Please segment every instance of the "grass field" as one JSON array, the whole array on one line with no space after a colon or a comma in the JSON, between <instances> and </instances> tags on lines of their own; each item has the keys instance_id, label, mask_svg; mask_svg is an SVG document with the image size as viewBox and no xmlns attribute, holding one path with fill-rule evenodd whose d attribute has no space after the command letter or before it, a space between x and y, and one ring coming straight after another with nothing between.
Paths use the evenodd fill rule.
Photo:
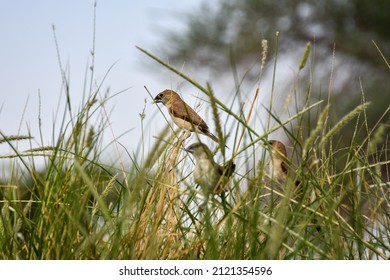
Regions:
<instances>
[{"instance_id":1,"label":"grass field","mask_svg":"<svg viewBox=\"0 0 390 280\"><path fill-rule=\"evenodd\" d=\"M260 135L250 125L259 88L253 94L253 102L238 112L216 98L209 85L202 86L176 69L141 49L146 54L198 88L212 109L213 121L209 121L222 139L228 129L234 145L226 151L222 144L217 153L230 154L238 165L231 188L224 199L215 196L203 210L199 209L204 200L192 178L193 160L183 149L181 132L173 133L168 125L156 138L155 146L146 148L146 155L135 156L130 147L125 157L133 163L131 167L107 165L102 161L102 137L109 124L104 103L111 97L102 97L99 91L91 89L82 104L72 108L69 92L65 92L68 102L63 116L71 116L71 121L62 121L58 136L54 136L50 146L33 147L28 151L19 151L14 143L30 140L38 135L0 135L0 145L7 145L13 149L13 154L0 155L0 160L9 162L0 179L0 233L1 259L388 259L390 255L389 151L388 138L384 133L386 125L379 119L374 127L368 127L366 110L370 104L363 103L336 121L330 122L331 101L329 97L314 101L311 84L299 84L292 93L302 95L304 101L287 120L279 120L272 112L272 102L268 107L270 123L265 133ZM280 189L273 189L272 178L267 178L267 156L259 152L269 134L277 130L285 130L292 147L292 153L300 162L292 161L291 165L296 172ZM353 133L348 145L339 140L346 125L353 125ZM235 126L226 128L219 112L234 120ZM308 46L298 70L307 67ZM44 157L44 169L36 168L35 159ZM302 181L300 190L296 189L294 183L297 176ZM299 83L299 72L295 84Z\"/></svg>"}]
</instances>

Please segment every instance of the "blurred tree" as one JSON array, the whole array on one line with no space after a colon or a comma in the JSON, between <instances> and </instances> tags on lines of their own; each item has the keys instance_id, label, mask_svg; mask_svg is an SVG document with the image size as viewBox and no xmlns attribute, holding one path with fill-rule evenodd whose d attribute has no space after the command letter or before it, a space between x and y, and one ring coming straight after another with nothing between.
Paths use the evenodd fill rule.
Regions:
<instances>
[{"instance_id":1,"label":"blurred tree","mask_svg":"<svg viewBox=\"0 0 390 280\"><path fill-rule=\"evenodd\" d=\"M186 14L187 28L185 33L170 33L164 40L164 57L168 57L170 62L182 64L185 60L187 67L202 68L210 68L216 72L229 71L230 57L232 50L236 64L247 69L253 65L253 61L260 61L260 39L267 39L272 50L276 30L280 32L278 53L297 55L296 46L302 46L310 40L315 46L316 67L322 75L320 79L322 84L327 83L330 74L329 59L332 55L334 46L336 46L336 53L334 83L334 105L336 109L336 116L345 114L361 102L361 92L364 91L365 101L372 101L368 111L370 125L374 124L390 104L390 88L389 69L373 41L377 44L386 59L390 59L390 15L390 0L335 0L319 1L297 0L220 0L217 2L211 1L203 5L200 10ZM388 113L383 122L390 121Z\"/></svg>"},{"instance_id":2,"label":"blurred tree","mask_svg":"<svg viewBox=\"0 0 390 280\"><path fill-rule=\"evenodd\" d=\"M184 60L203 65L212 61L217 61L216 65L224 68L229 61L225 59L231 45L235 48L237 61L241 62L258 55L260 38L272 39L278 30L282 35L283 39L280 45L282 51L288 50L295 43L304 43L315 40L317 46L333 49L333 43L337 43L337 52L357 59L361 62L367 63L375 66L386 67L373 44L372 40L377 42L385 54L390 52L390 33L387 29L390 25L390 18L387 13L390 9L390 0L378 0L374 2L369 0L333 0L321 1L287 0L220 0L217 4L213 2L205 4L196 12L186 15L188 28L186 34L169 34L167 53L172 60Z\"/></svg>"}]
</instances>

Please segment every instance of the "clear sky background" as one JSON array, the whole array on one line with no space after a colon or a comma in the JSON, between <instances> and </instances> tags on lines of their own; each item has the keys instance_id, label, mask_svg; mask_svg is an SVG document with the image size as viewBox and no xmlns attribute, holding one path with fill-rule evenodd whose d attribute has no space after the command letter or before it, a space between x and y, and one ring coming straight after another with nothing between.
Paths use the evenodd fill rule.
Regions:
<instances>
[{"instance_id":1,"label":"clear sky background","mask_svg":"<svg viewBox=\"0 0 390 280\"><path fill-rule=\"evenodd\" d=\"M63 67L69 73L71 98L75 108L80 107L86 69L91 60L90 52L92 48L94 8L94 1L90 0L45 1L41 0L31 1L10 1L0 0L0 129L4 135L27 135L29 129L35 138L39 138L38 124L39 108L39 94L41 98L41 110L44 146L53 144L52 140L54 117L59 102L64 105L63 93L60 99L62 83L52 27L54 24ZM147 121L159 119L151 117L159 112L144 89L145 84L154 95L166 88L177 85L179 78L161 68L161 72L147 67L151 60L134 47L136 45L153 52L158 44L164 40L163 31L184 28L184 17L203 2L193 1L160 0L148 1L101 0L97 2L95 77L96 82L100 83L110 67L116 63L103 84L103 92L109 87L111 95L130 87L130 89L111 100L107 107L113 108L110 119L115 137L129 131L120 141L131 152L136 148L140 141L141 128L139 115L145 105L144 99L149 98L146 105ZM156 120L150 125L151 134L157 135L165 121ZM7 144L0 144L0 154L10 150ZM29 148L26 142L17 142L19 149ZM36 139L36 145L41 146L40 140ZM114 139L110 131L109 138Z\"/></svg>"}]
</instances>

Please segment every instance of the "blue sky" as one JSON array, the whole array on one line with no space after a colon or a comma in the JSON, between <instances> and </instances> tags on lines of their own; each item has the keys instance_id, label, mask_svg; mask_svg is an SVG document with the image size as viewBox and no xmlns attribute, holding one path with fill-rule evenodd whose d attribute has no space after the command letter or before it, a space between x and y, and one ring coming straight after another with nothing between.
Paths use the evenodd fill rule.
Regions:
<instances>
[{"instance_id":1,"label":"blue sky","mask_svg":"<svg viewBox=\"0 0 390 280\"><path fill-rule=\"evenodd\" d=\"M63 67L68 71L70 78L70 90L72 101L76 108L81 99L86 68L91 59L94 1L78 1L74 0L60 1L19 1L0 1L0 33L1 39L0 54L0 130L6 135L26 134L30 129L33 136L39 138L38 126L39 104L38 92L41 97L41 111L44 133L44 146L53 144L51 140L53 129L53 116L61 95L61 77L53 35L52 24L55 28ZM163 31L168 30L179 30L184 27L186 13L195 9L203 1L178 1L174 0L154 1L116 1L102 0L97 2L95 79L99 84L111 65L116 64L104 83L103 89L110 88L111 95L126 88L131 88L108 103L114 109L110 118L114 134L118 136L127 130L132 129L123 139L122 143L132 149L140 142L140 125L139 114L142 110L145 98L149 98L144 88L145 84L154 94L179 82L178 78L164 70L155 72L146 66L152 61L134 47L136 45L152 51L157 49L157 44L163 41ZM148 117L159 110L148 101L147 108ZM1 144L0 153L4 153L8 148ZM24 144L19 143L21 150Z\"/></svg>"}]
</instances>

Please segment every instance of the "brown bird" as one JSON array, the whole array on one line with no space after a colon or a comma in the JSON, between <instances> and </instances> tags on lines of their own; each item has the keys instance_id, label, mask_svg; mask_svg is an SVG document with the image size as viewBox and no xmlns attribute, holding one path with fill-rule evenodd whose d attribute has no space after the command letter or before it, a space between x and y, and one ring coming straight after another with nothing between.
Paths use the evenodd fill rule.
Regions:
<instances>
[{"instance_id":1,"label":"brown bird","mask_svg":"<svg viewBox=\"0 0 390 280\"><path fill-rule=\"evenodd\" d=\"M207 136L217 143L221 142L218 138L209 131L209 128L205 121L187 104L183 101L179 95L175 91L167 89L157 95L154 99L155 103L161 103L166 106L171 117L174 123L181 128L188 131L192 132L196 132Z\"/></svg>"},{"instance_id":2,"label":"brown bird","mask_svg":"<svg viewBox=\"0 0 390 280\"><path fill-rule=\"evenodd\" d=\"M185 150L190 153L195 157L196 163L194 171L194 176L195 182L201 186L202 190L205 195L207 200L209 194L221 194L227 189L229 184L230 178L235 170L235 165L233 161L229 161L225 166L221 166L213 160L213 155L209 148L205 144L201 143L194 143Z\"/></svg>"},{"instance_id":3,"label":"brown bird","mask_svg":"<svg viewBox=\"0 0 390 280\"><path fill-rule=\"evenodd\" d=\"M287 154L285 145L281 142L277 140L272 140L268 141L268 143L272 148L271 154L270 177L275 180L281 182L285 182L287 179L288 170L288 166L286 162L287 160ZM298 179L295 183L296 187L297 186L301 183Z\"/></svg>"},{"instance_id":4,"label":"brown bird","mask_svg":"<svg viewBox=\"0 0 390 280\"><path fill-rule=\"evenodd\" d=\"M286 149L285 145L281 142L277 140L271 140L267 143L272 146L271 156L270 177L279 184L276 184L283 189L287 180L288 180L288 176L294 176L291 173L291 165L289 165L285 162L288 162ZM296 186L295 193L296 195L295 199L299 199L304 193L303 187L300 180L295 180L295 188ZM314 190L313 190L310 195L307 199L305 203L309 205L314 201L316 196ZM316 218L312 218L312 225L314 225L317 231L321 231L321 227L317 222Z\"/></svg>"}]
</instances>

